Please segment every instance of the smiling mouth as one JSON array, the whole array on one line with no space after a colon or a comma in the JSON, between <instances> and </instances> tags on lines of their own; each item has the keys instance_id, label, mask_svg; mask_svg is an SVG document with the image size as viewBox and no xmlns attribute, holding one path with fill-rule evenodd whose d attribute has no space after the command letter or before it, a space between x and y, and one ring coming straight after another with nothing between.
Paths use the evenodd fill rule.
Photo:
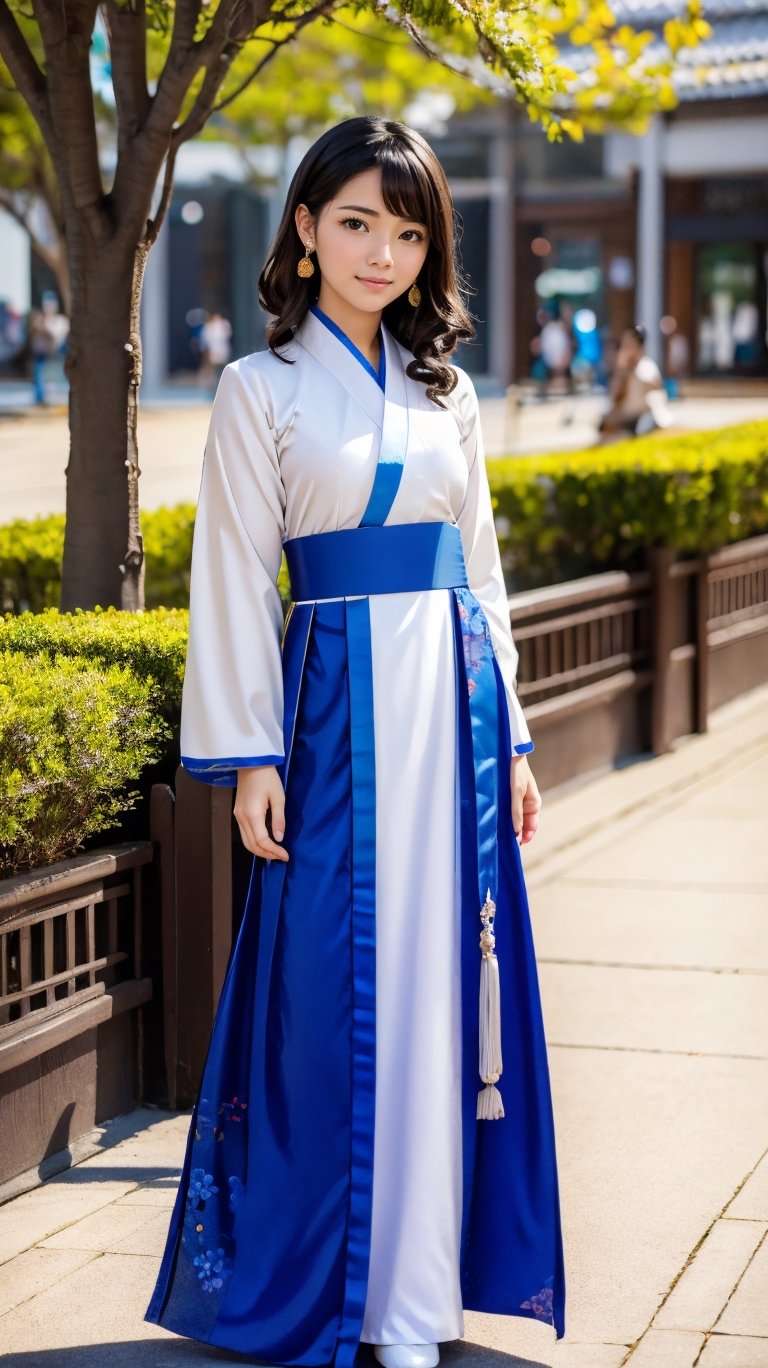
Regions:
<instances>
[{"instance_id":1,"label":"smiling mouth","mask_svg":"<svg viewBox=\"0 0 768 1368\"><path fill-rule=\"evenodd\" d=\"M369 277L357 277L357 279L364 283L376 285L388 285L392 283L389 279Z\"/></svg>"}]
</instances>

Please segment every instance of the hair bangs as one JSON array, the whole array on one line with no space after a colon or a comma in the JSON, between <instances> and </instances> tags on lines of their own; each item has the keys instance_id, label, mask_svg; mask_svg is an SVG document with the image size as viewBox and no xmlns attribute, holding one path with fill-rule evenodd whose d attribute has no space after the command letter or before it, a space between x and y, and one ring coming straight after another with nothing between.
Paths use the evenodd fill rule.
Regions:
<instances>
[{"instance_id":1,"label":"hair bangs","mask_svg":"<svg viewBox=\"0 0 768 1368\"><path fill-rule=\"evenodd\" d=\"M422 224L433 233L435 217L435 204L427 169L413 153L409 156L403 148L392 141L378 148L374 163L381 172L381 185L382 197L388 211L406 220Z\"/></svg>"}]
</instances>

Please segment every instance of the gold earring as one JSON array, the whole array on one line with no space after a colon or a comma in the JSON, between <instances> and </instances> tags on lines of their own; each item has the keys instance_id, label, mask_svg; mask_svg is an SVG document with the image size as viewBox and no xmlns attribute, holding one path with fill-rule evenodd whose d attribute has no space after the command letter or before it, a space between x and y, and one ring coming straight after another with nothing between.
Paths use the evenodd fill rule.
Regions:
<instances>
[{"instance_id":1,"label":"gold earring","mask_svg":"<svg viewBox=\"0 0 768 1368\"><path fill-rule=\"evenodd\" d=\"M415 282L411 287L408 293L408 301L415 310L420 305L422 297L421 292L417 284Z\"/></svg>"},{"instance_id":2,"label":"gold earring","mask_svg":"<svg viewBox=\"0 0 768 1368\"><path fill-rule=\"evenodd\" d=\"M305 253L304 257L300 258L297 265L297 273L300 278L307 279L313 276L315 272L315 268L310 254L315 248L308 242L305 247Z\"/></svg>"}]
</instances>

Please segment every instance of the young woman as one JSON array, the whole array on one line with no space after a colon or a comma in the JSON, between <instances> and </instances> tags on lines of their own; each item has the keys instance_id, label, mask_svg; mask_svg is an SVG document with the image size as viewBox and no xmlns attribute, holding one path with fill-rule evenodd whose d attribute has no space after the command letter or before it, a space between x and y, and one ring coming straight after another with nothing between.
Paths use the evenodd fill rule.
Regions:
<instances>
[{"instance_id":1,"label":"young woman","mask_svg":"<svg viewBox=\"0 0 768 1368\"><path fill-rule=\"evenodd\" d=\"M472 385L449 361L458 341L472 334L458 284L452 203L443 170L423 138L395 122L359 117L329 131L310 149L296 173L259 290L270 322L267 349L225 368L211 418L194 544L190 636L182 719L183 764L205 782L237 785L235 812L245 845L257 856L244 916L219 1005L162 1267L146 1318L170 1329L278 1365L351 1365L362 1340L386 1368L432 1368L441 1342L463 1336L463 1308L541 1319L563 1335L564 1288L549 1080L519 847L536 831L540 799L526 756L532 746L514 687L516 663ZM294 598L285 629L276 580L285 550Z\"/></svg>"}]
</instances>

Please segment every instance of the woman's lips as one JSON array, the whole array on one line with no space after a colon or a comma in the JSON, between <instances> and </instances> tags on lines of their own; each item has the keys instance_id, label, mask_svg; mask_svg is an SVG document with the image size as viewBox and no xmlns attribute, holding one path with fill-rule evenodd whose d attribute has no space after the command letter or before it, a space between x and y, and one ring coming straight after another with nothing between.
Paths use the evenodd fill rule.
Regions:
<instances>
[{"instance_id":1,"label":"woman's lips","mask_svg":"<svg viewBox=\"0 0 768 1368\"><path fill-rule=\"evenodd\" d=\"M357 277L358 281L371 289L380 290L389 286L393 283L391 280L375 278Z\"/></svg>"}]
</instances>

